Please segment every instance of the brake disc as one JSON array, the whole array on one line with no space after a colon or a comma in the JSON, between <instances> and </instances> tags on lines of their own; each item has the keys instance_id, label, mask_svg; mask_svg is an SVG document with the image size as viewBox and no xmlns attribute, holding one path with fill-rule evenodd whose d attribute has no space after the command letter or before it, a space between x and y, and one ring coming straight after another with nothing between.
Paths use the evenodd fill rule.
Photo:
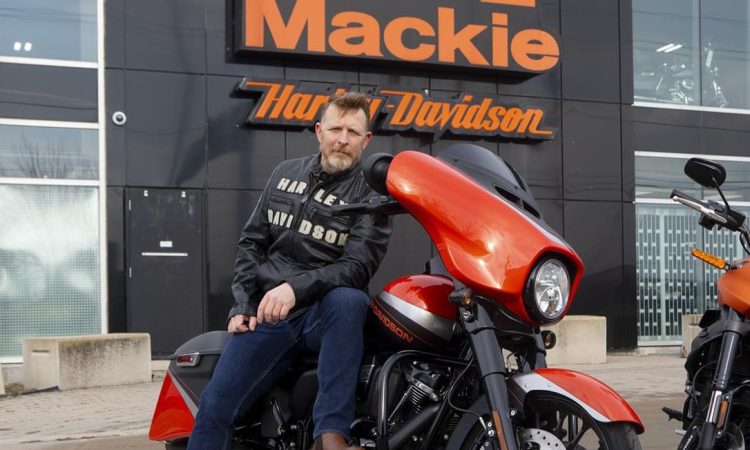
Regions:
<instances>
[{"instance_id":1,"label":"brake disc","mask_svg":"<svg viewBox=\"0 0 750 450\"><path fill-rule=\"evenodd\" d=\"M541 450L552 449L557 450L564 449L565 447L562 441L552 433L541 429L532 428L522 429L519 438L523 448L531 448L535 450ZM526 444L536 444L536 447L531 447Z\"/></svg>"},{"instance_id":2,"label":"brake disc","mask_svg":"<svg viewBox=\"0 0 750 450\"><path fill-rule=\"evenodd\" d=\"M746 450L746 448L743 435L739 427L735 423L730 423L727 429L727 440L728 440L726 448L728 450Z\"/></svg>"}]
</instances>

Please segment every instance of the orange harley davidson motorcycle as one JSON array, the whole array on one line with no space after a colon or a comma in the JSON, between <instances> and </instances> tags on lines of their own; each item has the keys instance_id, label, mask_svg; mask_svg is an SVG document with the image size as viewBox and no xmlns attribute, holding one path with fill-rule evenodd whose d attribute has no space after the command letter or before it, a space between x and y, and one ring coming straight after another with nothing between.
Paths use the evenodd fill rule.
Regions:
<instances>
[{"instance_id":1,"label":"orange harley davidson motorcycle","mask_svg":"<svg viewBox=\"0 0 750 450\"><path fill-rule=\"evenodd\" d=\"M685 433L678 448L682 450L700 449L745 450L750 442L750 342L748 338L750 329L750 258L730 263L694 248L692 255L707 263L726 271L717 281L719 309L706 310L699 324L702 330L694 340L685 367L687 371L686 390L688 397L681 412L663 408L669 416L682 422ZM724 203L697 199L676 190L670 195L673 200L701 212L699 224L710 230L717 226L739 233L740 241L746 253L750 254L750 231L745 222L746 217L741 213L731 209L720 188L726 177L726 170L717 163L694 157L685 164L685 174L704 187L717 189Z\"/></svg>"},{"instance_id":2,"label":"orange harley davidson motorcycle","mask_svg":"<svg viewBox=\"0 0 750 450\"><path fill-rule=\"evenodd\" d=\"M410 214L425 228L440 256L428 262L426 273L398 278L373 299L358 387L356 417L350 428L355 442L368 449L472 449L529 450L534 449L641 450L637 435L644 428L635 412L616 392L590 376L567 370L546 368L545 355L555 336L541 331L539 326L556 322L565 315L582 275L583 263L569 245L542 221L539 209L523 179L497 156L477 145L461 144L448 148L437 158L415 151L371 156L364 165L365 178L383 196L369 203L337 206L333 214ZM311 443L312 424L311 411L317 388L315 358L303 359L237 423L233 445L238 448L307 449ZM167 441L167 447L179 447L189 439L201 392L207 383L229 333L216 331L201 335L182 345L172 358L155 411L150 432L151 439Z\"/></svg>"}]
</instances>

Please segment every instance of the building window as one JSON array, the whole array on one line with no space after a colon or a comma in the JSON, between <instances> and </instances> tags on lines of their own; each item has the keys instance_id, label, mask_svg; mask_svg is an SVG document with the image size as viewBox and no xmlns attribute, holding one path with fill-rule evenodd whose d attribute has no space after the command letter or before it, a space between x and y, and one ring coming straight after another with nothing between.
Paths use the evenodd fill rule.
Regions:
<instances>
[{"instance_id":1,"label":"building window","mask_svg":"<svg viewBox=\"0 0 750 450\"><path fill-rule=\"evenodd\" d=\"M97 0L62 1L58 0L4 0L0 6L0 56L65 60L93 62L97 62Z\"/></svg>"},{"instance_id":2,"label":"building window","mask_svg":"<svg viewBox=\"0 0 750 450\"><path fill-rule=\"evenodd\" d=\"M85 186L60 186L0 184L0 204L4 210L0 218L0 357L14 357L20 355L22 338L63 335L92 334L101 333L100 271L99 256L99 221L98 188Z\"/></svg>"},{"instance_id":3,"label":"building window","mask_svg":"<svg viewBox=\"0 0 750 450\"><path fill-rule=\"evenodd\" d=\"M750 110L750 6L746 0L633 0L634 79L634 95L636 101L665 103Z\"/></svg>"},{"instance_id":4,"label":"building window","mask_svg":"<svg viewBox=\"0 0 750 450\"><path fill-rule=\"evenodd\" d=\"M30 178L74 179L98 180L99 156L98 133L97 129L74 128L51 126L38 126L41 121L27 121L35 125L4 125L0 120L0 177Z\"/></svg>"},{"instance_id":5,"label":"building window","mask_svg":"<svg viewBox=\"0 0 750 450\"><path fill-rule=\"evenodd\" d=\"M99 33L103 12L103 0L6 0L0 3L0 73L11 64L27 64L26 73L33 73L38 66L59 66L61 71L88 71L98 77L88 77L100 93L98 123L64 122L49 120L42 105L37 111L34 104L24 104L26 112L35 119L0 117L0 362L21 362L23 338L106 333L104 278L104 195L106 183L103 167L104 140L103 114L103 35Z\"/></svg>"},{"instance_id":6,"label":"building window","mask_svg":"<svg viewBox=\"0 0 750 450\"><path fill-rule=\"evenodd\" d=\"M698 248L729 260L737 259L745 256L737 234L724 230L706 230L698 224L699 214L693 210L673 202L669 198L672 189L677 189L695 197L722 201L717 191L703 188L690 180L683 172L684 164L692 155L682 155L636 152L636 190L637 268L639 316L639 344L678 343L682 337L681 318L683 314L696 314L717 306L716 281L721 272L691 257L691 249ZM721 163L728 172L722 190L733 208L750 216L750 158L711 157L707 157Z\"/></svg>"}]
</instances>

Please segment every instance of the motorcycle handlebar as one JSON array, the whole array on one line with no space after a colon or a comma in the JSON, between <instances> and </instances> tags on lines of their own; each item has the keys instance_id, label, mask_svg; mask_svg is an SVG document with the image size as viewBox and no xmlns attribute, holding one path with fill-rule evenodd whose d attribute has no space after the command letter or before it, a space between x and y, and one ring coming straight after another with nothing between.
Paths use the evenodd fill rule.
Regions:
<instances>
[{"instance_id":1,"label":"motorcycle handlebar","mask_svg":"<svg viewBox=\"0 0 750 450\"><path fill-rule=\"evenodd\" d=\"M345 205L333 205L331 208L331 214L334 216L347 216L367 214L392 215L406 212L404 209L394 198L383 196L373 198L367 202L349 204Z\"/></svg>"},{"instance_id":2,"label":"motorcycle handlebar","mask_svg":"<svg viewBox=\"0 0 750 450\"><path fill-rule=\"evenodd\" d=\"M698 199L693 197L678 190L673 190L669 197L674 201L683 204L695 210L708 217L712 220L721 225L728 225L728 217L722 214L714 208L713 202Z\"/></svg>"}]
</instances>

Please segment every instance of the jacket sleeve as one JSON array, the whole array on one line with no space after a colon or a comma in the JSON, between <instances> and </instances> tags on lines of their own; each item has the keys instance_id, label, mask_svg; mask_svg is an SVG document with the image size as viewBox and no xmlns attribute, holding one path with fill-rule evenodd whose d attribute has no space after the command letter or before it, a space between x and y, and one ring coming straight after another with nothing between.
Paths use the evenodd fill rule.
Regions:
<instances>
[{"instance_id":1,"label":"jacket sleeve","mask_svg":"<svg viewBox=\"0 0 750 450\"><path fill-rule=\"evenodd\" d=\"M278 167L270 177L254 210L241 232L238 244L238 250L234 267L234 275L231 287L234 299L234 304L229 313L228 318L241 314L252 316L256 314L258 303L258 288L256 282L256 274L258 266L265 261L270 243L270 235L268 219L266 213L269 193L272 181L275 177Z\"/></svg>"},{"instance_id":2,"label":"jacket sleeve","mask_svg":"<svg viewBox=\"0 0 750 450\"><path fill-rule=\"evenodd\" d=\"M377 269L386 252L389 238L392 230L392 221L390 217L384 216L362 215L357 217L351 229L347 243L341 256L334 263L312 270L306 271L285 280L293 288L298 306L303 306L319 299L329 290L336 287L349 287L365 289L370 279Z\"/></svg>"}]
</instances>

